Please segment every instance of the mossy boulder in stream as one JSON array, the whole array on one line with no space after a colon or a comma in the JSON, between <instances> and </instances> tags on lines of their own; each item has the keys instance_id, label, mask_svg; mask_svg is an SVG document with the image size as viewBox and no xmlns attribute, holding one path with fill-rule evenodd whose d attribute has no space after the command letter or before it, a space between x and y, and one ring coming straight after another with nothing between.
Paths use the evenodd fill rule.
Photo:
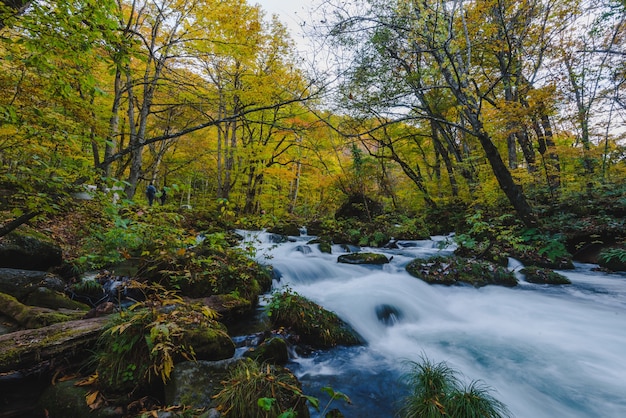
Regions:
<instances>
[{"instance_id":1,"label":"mossy boulder in stream","mask_svg":"<svg viewBox=\"0 0 626 418\"><path fill-rule=\"evenodd\" d=\"M561 274L554 271L550 269L533 266L527 266L529 267L524 267L521 271L525 276L527 282L539 284L547 284L556 285L571 284L571 281L566 277Z\"/></svg>"},{"instance_id":2,"label":"mossy boulder in stream","mask_svg":"<svg viewBox=\"0 0 626 418\"><path fill-rule=\"evenodd\" d=\"M367 264L380 265L384 264L389 263L390 260L383 254L364 252L357 253L353 253L341 255L338 258L337 262L341 263L352 264Z\"/></svg>"},{"instance_id":3,"label":"mossy boulder in stream","mask_svg":"<svg viewBox=\"0 0 626 418\"><path fill-rule=\"evenodd\" d=\"M339 318L336 314L327 310L313 302L287 288L284 292L274 292L267 306L267 311L273 326L286 328L296 335L298 342L317 348L328 348L340 345L357 345L363 342L362 338L346 323Z\"/></svg>"},{"instance_id":4,"label":"mossy boulder in stream","mask_svg":"<svg viewBox=\"0 0 626 418\"><path fill-rule=\"evenodd\" d=\"M503 267L491 262L467 258L457 257L444 257L436 256L426 259L416 259L412 261L406 266L406 270L413 276L423 280L428 283L433 284L456 285L465 283L476 287L480 287L488 285L499 285L509 287L517 286L517 280L512 272Z\"/></svg>"}]
</instances>

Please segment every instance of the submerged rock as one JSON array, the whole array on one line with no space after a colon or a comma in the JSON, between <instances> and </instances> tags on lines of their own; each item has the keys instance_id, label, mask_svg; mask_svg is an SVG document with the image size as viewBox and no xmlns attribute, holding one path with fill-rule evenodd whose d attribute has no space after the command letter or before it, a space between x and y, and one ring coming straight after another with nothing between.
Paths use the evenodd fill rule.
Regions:
<instances>
[{"instance_id":1,"label":"submerged rock","mask_svg":"<svg viewBox=\"0 0 626 418\"><path fill-rule=\"evenodd\" d=\"M386 304L382 304L375 307L377 317L380 321L386 325L393 325L401 320L403 316L402 312L397 308L393 306Z\"/></svg>"}]
</instances>

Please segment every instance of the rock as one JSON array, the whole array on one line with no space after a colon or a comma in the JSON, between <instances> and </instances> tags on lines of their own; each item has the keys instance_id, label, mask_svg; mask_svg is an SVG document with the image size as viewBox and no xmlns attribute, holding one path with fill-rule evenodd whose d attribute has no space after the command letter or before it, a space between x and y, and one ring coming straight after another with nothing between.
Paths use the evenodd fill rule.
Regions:
<instances>
[{"instance_id":1,"label":"rock","mask_svg":"<svg viewBox=\"0 0 626 418\"><path fill-rule=\"evenodd\" d=\"M524 267L520 272L525 275L525 278L527 282L539 284L549 284L556 285L571 284L571 281L566 277L550 269L546 268L542 268L534 266L530 266L528 267Z\"/></svg>"},{"instance_id":2,"label":"rock","mask_svg":"<svg viewBox=\"0 0 626 418\"><path fill-rule=\"evenodd\" d=\"M298 245L295 249L295 251L301 252L303 254L309 254L313 251L312 250L308 245Z\"/></svg>"},{"instance_id":3,"label":"rock","mask_svg":"<svg viewBox=\"0 0 626 418\"><path fill-rule=\"evenodd\" d=\"M60 247L43 236L36 237L13 232L1 238L0 239L0 267L20 269L37 270L45 271L53 267L61 266L62 262L62 251Z\"/></svg>"},{"instance_id":4,"label":"rock","mask_svg":"<svg viewBox=\"0 0 626 418\"><path fill-rule=\"evenodd\" d=\"M84 315L85 310L73 311L59 311L47 308L28 306L21 303L14 297L0 292L0 312L5 315L13 319L23 327L31 329L45 327L52 324L78 319Z\"/></svg>"},{"instance_id":5,"label":"rock","mask_svg":"<svg viewBox=\"0 0 626 418\"><path fill-rule=\"evenodd\" d=\"M505 268L494 263L486 261L460 257L440 257L436 256L428 259L416 259L410 262L406 267L408 273L430 284L456 285L463 284L467 284L477 287L482 287L491 284L512 287L518 284L514 274Z\"/></svg>"},{"instance_id":6,"label":"rock","mask_svg":"<svg viewBox=\"0 0 626 418\"><path fill-rule=\"evenodd\" d=\"M270 228L269 228L267 232L281 236L301 236L301 227L294 223L283 223Z\"/></svg>"},{"instance_id":7,"label":"rock","mask_svg":"<svg viewBox=\"0 0 626 418\"><path fill-rule=\"evenodd\" d=\"M43 287L39 287L29 294L25 301L26 305L55 309L60 309L60 308L87 312L89 310L89 306L80 302L70 299L66 294Z\"/></svg>"},{"instance_id":8,"label":"rock","mask_svg":"<svg viewBox=\"0 0 626 418\"><path fill-rule=\"evenodd\" d=\"M64 287L64 281L57 275L40 271L6 268L0 268L0 292L8 294L13 296L19 300L24 301L30 293L40 287L44 287L58 291L63 291Z\"/></svg>"},{"instance_id":9,"label":"rock","mask_svg":"<svg viewBox=\"0 0 626 418\"><path fill-rule=\"evenodd\" d=\"M288 362L289 358L287 343L283 338L278 337L274 337L266 340L257 347L253 347L244 352L243 356L247 357L262 363L267 363L280 365L284 365Z\"/></svg>"},{"instance_id":10,"label":"rock","mask_svg":"<svg viewBox=\"0 0 626 418\"><path fill-rule=\"evenodd\" d=\"M383 254L372 253L364 252L358 253L352 253L348 254L340 255L337 260L339 263L354 264L360 265L361 264L369 264L380 265L384 264L389 263L390 260Z\"/></svg>"},{"instance_id":11,"label":"rock","mask_svg":"<svg viewBox=\"0 0 626 418\"><path fill-rule=\"evenodd\" d=\"M230 358L235 354L235 344L225 331L206 326L200 325L192 328L185 328L182 344L193 347L195 354L197 360L208 360L213 361L218 360L222 360Z\"/></svg>"},{"instance_id":12,"label":"rock","mask_svg":"<svg viewBox=\"0 0 626 418\"><path fill-rule=\"evenodd\" d=\"M605 248L600 251L598 257L598 262L599 266L612 271L626 271L626 249L617 247L612 247L608 248Z\"/></svg>"},{"instance_id":13,"label":"rock","mask_svg":"<svg viewBox=\"0 0 626 418\"><path fill-rule=\"evenodd\" d=\"M227 377L229 370L243 360L231 358L220 361L188 361L179 363L175 365L169 380L165 386L165 403L168 405L184 405L193 408L211 408L216 406L213 401L213 396L220 392L222 388L221 382Z\"/></svg>"},{"instance_id":14,"label":"rock","mask_svg":"<svg viewBox=\"0 0 626 418\"><path fill-rule=\"evenodd\" d=\"M81 418L87 417L102 418L120 418L125 416L124 412L121 408L105 407L92 410L86 401L87 394L94 389L76 385L77 380L68 380L49 386L43 393L39 400L37 409L41 411L47 411L46 417Z\"/></svg>"},{"instance_id":15,"label":"rock","mask_svg":"<svg viewBox=\"0 0 626 418\"><path fill-rule=\"evenodd\" d=\"M306 344L316 348L328 348L340 345L356 345L364 343L362 337L353 329L333 312L327 310L315 303L292 291L286 291L282 293L275 293L267 306L271 306L269 318L275 328L283 327L292 333L294 342Z\"/></svg>"}]
</instances>

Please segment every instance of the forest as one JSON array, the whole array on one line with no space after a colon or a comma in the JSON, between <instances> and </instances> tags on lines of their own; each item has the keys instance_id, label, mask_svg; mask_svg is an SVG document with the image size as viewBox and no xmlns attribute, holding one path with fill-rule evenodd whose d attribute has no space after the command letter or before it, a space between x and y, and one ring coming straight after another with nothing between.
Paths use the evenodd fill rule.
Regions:
<instances>
[{"instance_id":1,"label":"forest","mask_svg":"<svg viewBox=\"0 0 626 418\"><path fill-rule=\"evenodd\" d=\"M616 1L399 1L393 5L371 0L344 7L327 2L317 10L320 23L311 25L311 35L321 48L313 58L298 57L287 29L276 17L267 16L259 6L242 1L63 1L5 2L2 15L1 162L4 193L10 216L46 216L62 209L72 192L91 184L102 190L122 189L123 199L142 201L147 184L171 191L169 199L195 208L220 199L242 215L265 213L281 218L290 215L312 218L332 214L350 196L368 196L380 202L386 211L413 215L448 205L510 207L527 227L540 221L537 207L573 199L581 194L614 190L624 182L624 152L624 5Z\"/></svg>"},{"instance_id":2,"label":"forest","mask_svg":"<svg viewBox=\"0 0 626 418\"><path fill-rule=\"evenodd\" d=\"M268 272L250 261L257 253L251 245L242 249L233 230L266 230L282 236L296 236L303 226L325 253L335 244L380 248L403 241L453 233L458 262L434 261L428 267L435 276L441 269L493 271L479 264L483 259L502 267L510 256L541 269L572 268L572 260L599 264L601 271L626 271L626 2L622 0L311 0L310 13L300 23L309 40L309 51L299 50L286 24L251 0L1 0L0 5L0 247L21 234L46 237L61 247L63 261L53 269L74 287L79 275L132 261L153 287L135 284L150 301L152 311L112 325L105 334L112 338L138 326L156 346L148 364L116 376L104 375L119 365L100 369L101 394L121 387L133 393L146 375L167 381L176 361L196 355L179 341L179 326L201 323L222 336L214 305L200 313L177 297L228 295L230 309L249 311L269 288ZM291 309L300 295L288 291L269 302L269 309ZM455 372L427 360L414 368L416 375L438 369L449 377ZM259 408L273 412L275 398L259 396ZM507 416L506 407L495 400L493 416ZM88 394L87 403L97 409L104 397ZM285 383L300 401L317 402ZM331 400L347 400L344 394L326 388ZM153 307L181 303L173 314ZM514 286L518 282L508 276L495 285ZM131 366L142 356L129 347ZM265 372L259 368L238 371L259 376ZM435 399L434 416L445 412ZM476 287L495 283L465 280ZM230 394L226 388L220 394L223 403ZM116 362L116 352L103 360ZM125 344L109 343L114 351Z\"/></svg>"}]
</instances>

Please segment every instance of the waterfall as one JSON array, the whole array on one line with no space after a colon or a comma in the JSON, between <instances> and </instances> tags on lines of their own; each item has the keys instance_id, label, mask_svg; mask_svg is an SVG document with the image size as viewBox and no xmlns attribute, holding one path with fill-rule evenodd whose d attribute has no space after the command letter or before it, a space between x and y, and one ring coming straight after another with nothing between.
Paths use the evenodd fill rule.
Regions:
<instances>
[{"instance_id":1,"label":"waterfall","mask_svg":"<svg viewBox=\"0 0 626 418\"><path fill-rule=\"evenodd\" d=\"M425 356L435 362L443 361L463 375L465 381L480 380L494 389L493 395L508 406L513 415L518 418L589 417L625 417L626 411L626 275L601 273L592 270L593 265L577 264L574 271L558 271L572 280L572 285L560 286L537 285L521 281L517 288L490 286L478 289L469 286L447 287L427 284L409 275L403 268L414 258L452 252L452 247L440 248L445 239L402 242L394 249L366 249L393 257L389 264L382 266L357 266L336 263L337 256L346 252L341 246L333 246L333 254L321 253L316 245L309 245L311 251L296 250L313 237L292 237L291 243L272 244L265 233L257 233L258 256L260 261L273 265L280 275L280 280L274 283L275 288L287 285L300 294L336 313L358 331L368 343L364 347L340 348L318 353L310 358L294 359L290 366L310 392L328 385L352 398L352 405L337 405L347 417L393 417L398 399L407 391L399 382L399 377L406 371L405 360L416 361ZM516 271L521 267L512 260Z\"/></svg>"}]
</instances>

